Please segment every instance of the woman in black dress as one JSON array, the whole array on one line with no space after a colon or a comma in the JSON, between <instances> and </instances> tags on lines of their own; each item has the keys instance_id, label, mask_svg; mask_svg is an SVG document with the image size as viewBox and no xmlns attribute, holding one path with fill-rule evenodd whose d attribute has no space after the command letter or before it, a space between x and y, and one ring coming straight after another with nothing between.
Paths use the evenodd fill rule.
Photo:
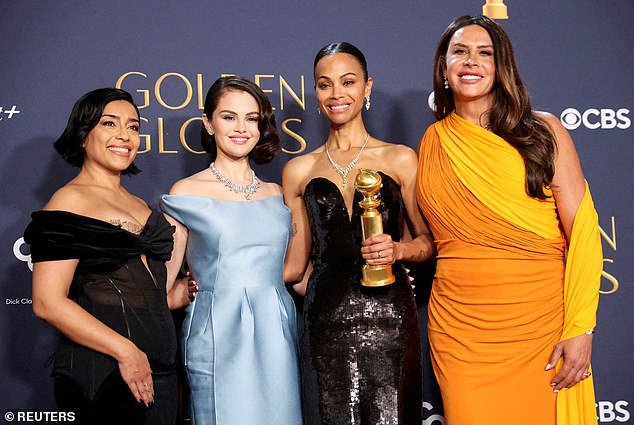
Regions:
<instances>
[{"instance_id":1,"label":"woman in black dress","mask_svg":"<svg viewBox=\"0 0 634 425\"><path fill-rule=\"evenodd\" d=\"M433 242L417 206L415 198L417 158L413 150L405 146L383 142L370 136L363 123L362 108L369 109L373 81L368 76L365 58L356 47L348 43L334 43L321 49L315 59L314 75L319 111L330 121L330 131L326 143L312 152L290 160L283 171L283 187L286 203L292 210L293 233L285 270L285 280L292 282L304 281L309 255L312 251L312 272L305 288L295 285L300 293L305 291L304 320L301 355L304 418L306 424L421 424L422 386L419 337L415 302L407 274L398 261L423 261L434 256ZM379 171L383 183L379 193L385 233L363 241L360 221L361 207L357 204L363 198L354 190L354 179L360 167ZM396 282L385 287L369 288L360 285L361 269L366 260L371 265L392 264ZM403 231L404 220L408 231Z\"/></svg>"},{"instance_id":2,"label":"woman in black dress","mask_svg":"<svg viewBox=\"0 0 634 425\"><path fill-rule=\"evenodd\" d=\"M104 423L173 424L176 416L176 336L166 297L166 275L165 262L171 255L173 229L158 211L150 209L145 202L121 187L120 174L140 172L133 162L139 146L139 112L129 93L118 89L104 88L87 93L75 104L65 131L55 144L57 150L68 163L81 168L77 176L56 192L43 209L32 214L32 221L25 232L25 240L30 244L33 263L33 307L35 314L59 330L62 335L55 354L53 374L56 400L60 410L76 412L79 423L90 424ZM187 302L187 287L178 284L172 292L175 307Z\"/></svg>"}]
</instances>

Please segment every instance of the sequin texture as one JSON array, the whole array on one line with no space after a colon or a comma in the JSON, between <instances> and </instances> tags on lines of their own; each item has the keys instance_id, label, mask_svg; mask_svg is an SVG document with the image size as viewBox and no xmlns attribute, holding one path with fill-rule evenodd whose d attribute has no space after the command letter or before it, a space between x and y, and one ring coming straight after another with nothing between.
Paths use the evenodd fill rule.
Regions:
<instances>
[{"instance_id":1,"label":"sequin texture","mask_svg":"<svg viewBox=\"0 0 634 425\"><path fill-rule=\"evenodd\" d=\"M360 251L362 238L360 216L362 210L357 204L362 198L357 192L353 205L352 219L350 221L342 196L335 184L325 178L315 178L307 185L304 196L313 236L314 256L314 270L309 281L304 306L304 324L301 347L302 379L305 424L336 425L421 424L422 384L420 360L420 345L415 303L407 274L402 266L395 264L393 270L397 278L394 284L380 288L367 288L360 285L361 267L364 263ZM399 187L389 176L382 174L383 186L380 193L384 230L395 240L399 239L404 208Z\"/></svg>"}]
</instances>

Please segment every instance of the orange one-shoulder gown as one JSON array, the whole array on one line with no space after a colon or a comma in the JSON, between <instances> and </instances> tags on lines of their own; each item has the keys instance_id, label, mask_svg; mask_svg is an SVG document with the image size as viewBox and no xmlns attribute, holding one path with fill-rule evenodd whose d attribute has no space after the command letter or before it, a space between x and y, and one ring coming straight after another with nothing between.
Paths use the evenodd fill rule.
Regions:
<instances>
[{"instance_id":1,"label":"orange one-shoulder gown","mask_svg":"<svg viewBox=\"0 0 634 425\"><path fill-rule=\"evenodd\" d=\"M576 231L591 237L582 239L578 255L592 258L591 267L576 260L583 276L572 279L566 275L574 272L569 254L564 266L566 242L561 233L553 199L540 201L525 194L525 171L523 161L517 151L504 140L453 113L427 130L419 149L418 201L430 226L437 246L438 264L429 304L429 334L433 367L441 389L447 425L520 425L583 424L596 423L591 378L578 385L571 403L562 406L550 383L556 371L545 371L554 346L561 340L580 334L594 327L601 267L601 254L596 215L588 190L577 213L590 217L583 230L575 218ZM572 411L572 418L564 411Z\"/></svg>"}]
</instances>

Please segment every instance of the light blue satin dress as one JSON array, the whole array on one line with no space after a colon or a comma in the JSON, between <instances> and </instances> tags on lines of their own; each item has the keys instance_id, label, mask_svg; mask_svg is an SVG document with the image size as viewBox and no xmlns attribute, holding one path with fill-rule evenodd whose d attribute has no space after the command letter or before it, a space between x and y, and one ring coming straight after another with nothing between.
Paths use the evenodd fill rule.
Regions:
<instances>
[{"instance_id":1,"label":"light blue satin dress","mask_svg":"<svg viewBox=\"0 0 634 425\"><path fill-rule=\"evenodd\" d=\"M296 316L294 304L283 283L283 264L290 231L290 212L283 202L281 195L252 201L232 201L196 196L162 195L161 209L189 229L185 258L200 289L193 302L188 308L182 331L184 359L191 390L193 424L198 425L298 425L302 423L297 348Z\"/></svg>"}]
</instances>

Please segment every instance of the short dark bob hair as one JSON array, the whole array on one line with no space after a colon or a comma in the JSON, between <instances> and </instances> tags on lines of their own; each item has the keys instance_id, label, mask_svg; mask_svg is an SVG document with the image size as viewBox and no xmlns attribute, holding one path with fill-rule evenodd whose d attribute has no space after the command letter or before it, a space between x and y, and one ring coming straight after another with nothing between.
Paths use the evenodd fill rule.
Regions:
<instances>
[{"instance_id":1,"label":"short dark bob hair","mask_svg":"<svg viewBox=\"0 0 634 425\"><path fill-rule=\"evenodd\" d=\"M323 57L336 54L337 53L345 53L353 56L359 63L361 65L364 76L364 80L368 82L368 75L367 62L365 56L357 47L350 43L346 42L339 42L335 43L331 43L321 48L315 57L314 62L314 70L318 63Z\"/></svg>"},{"instance_id":2,"label":"short dark bob hair","mask_svg":"<svg viewBox=\"0 0 634 425\"><path fill-rule=\"evenodd\" d=\"M248 156L257 164L263 164L272 161L281 145L281 141L276 126L276 121L270 101L264 93L256 84L245 78L237 76L226 76L216 80L207 92L204 107L204 113L210 121L216 109L222 96L231 91L244 92L249 94L258 102L260 118L258 122L260 137L255 146ZM211 161L215 161L217 154L217 148L215 137L209 134L203 123L201 127L201 144L204 150L209 153Z\"/></svg>"},{"instance_id":3,"label":"short dark bob hair","mask_svg":"<svg viewBox=\"0 0 634 425\"><path fill-rule=\"evenodd\" d=\"M140 116L139 111L130 94L124 90L113 88L100 88L84 94L75 104L69 117L67 125L62 134L54 144L55 148L65 161L76 167L82 167L85 157L84 142L90 132L98 123L102 116L105 106L111 102L119 100L126 101L134 106L138 116ZM138 174L141 170L133 163L121 174Z\"/></svg>"}]
</instances>

